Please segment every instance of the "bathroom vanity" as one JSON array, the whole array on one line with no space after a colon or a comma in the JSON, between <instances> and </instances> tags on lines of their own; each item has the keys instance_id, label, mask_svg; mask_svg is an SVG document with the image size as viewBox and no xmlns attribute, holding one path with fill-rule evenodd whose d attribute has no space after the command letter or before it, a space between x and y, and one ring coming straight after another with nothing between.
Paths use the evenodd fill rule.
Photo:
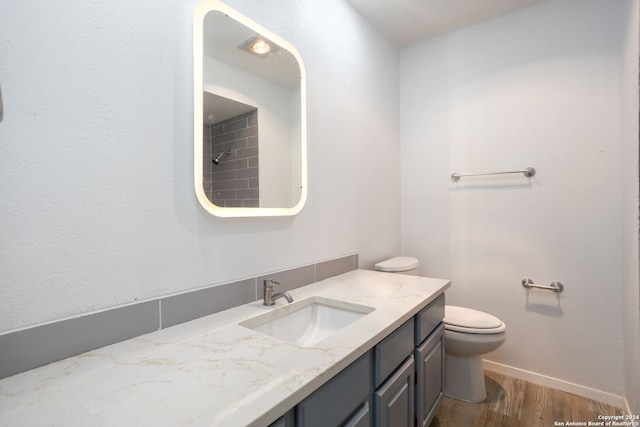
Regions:
<instances>
[{"instance_id":1,"label":"bathroom vanity","mask_svg":"<svg viewBox=\"0 0 640 427\"><path fill-rule=\"evenodd\" d=\"M245 426L292 425L308 427L317 425L388 426L413 425L414 413L422 425L431 417L441 398L442 388L444 290L450 286L446 280L360 270L356 270L291 291L293 305L279 299L275 307L264 307L261 300L76 356L0 380L0 425L7 426L48 424L64 426L97 425L168 425ZM280 338L274 332L279 319L321 306L335 314L328 317L345 322L336 327L326 324L327 334L314 341L291 334Z\"/></svg>"},{"instance_id":2,"label":"bathroom vanity","mask_svg":"<svg viewBox=\"0 0 640 427\"><path fill-rule=\"evenodd\" d=\"M428 426L441 402L444 388L443 364L444 358L444 293L436 299L323 386L304 400L272 426L322 427L344 425L353 426L400 427L413 427L416 418L419 426Z\"/></svg>"}]
</instances>

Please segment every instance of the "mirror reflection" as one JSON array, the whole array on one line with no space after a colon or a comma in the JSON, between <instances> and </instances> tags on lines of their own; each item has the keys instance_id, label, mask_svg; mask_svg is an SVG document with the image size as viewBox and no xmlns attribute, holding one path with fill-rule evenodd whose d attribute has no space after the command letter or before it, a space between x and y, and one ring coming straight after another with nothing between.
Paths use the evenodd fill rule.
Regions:
<instances>
[{"instance_id":1,"label":"mirror reflection","mask_svg":"<svg viewBox=\"0 0 640 427\"><path fill-rule=\"evenodd\" d=\"M202 205L213 214L223 216L290 215L300 211L306 198L306 141L304 115L303 69L296 52L283 40L216 1L205 1L212 8L196 11L196 25L200 14L202 20L201 95L197 96L198 76L196 76L196 109L201 124L195 128L196 161L196 192ZM194 49L198 46L194 38ZM193 60L198 67L197 57Z\"/></svg>"},{"instance_id":2,"label":"mirror reflection","mask_svg":"<svg viewBox=\"0 0 640 427\"><path fill-rule=\"evenodd\" d=\"M231 100L208 92L204 92L203 164L203 183L205 193L208 199L216 205L222 207L259 207L259 147L258 112L256 107Z\"/></svg>"}]
</instances>

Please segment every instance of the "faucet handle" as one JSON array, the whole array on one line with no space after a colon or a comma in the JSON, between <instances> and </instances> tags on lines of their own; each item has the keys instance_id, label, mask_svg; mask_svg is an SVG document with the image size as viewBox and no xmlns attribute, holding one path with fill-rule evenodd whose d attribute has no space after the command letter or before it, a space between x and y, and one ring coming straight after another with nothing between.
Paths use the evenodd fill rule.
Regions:
<instances>
[{"instance_id":1,"label":"faucet handle","mask_svg":"<svg viewBox=\"0 0 640 427\"><path fill-rule=\"evenodd\" d=\"M280 285L280 282L278 282L272 279L265 279L263 282L264 287L272 287L275 285Z\"/></svg>"},{"instance_id":2,"label":"faucet handle","mask_svg":"<svg viewBox=\"0 0 640 427\"><path fill-rule=\"evenodd\" d=\"M263 282L263 286L264 300L263 305L267 306L271 306L275 304L273 297L274 297L274 284L281 284L272 279L265 279Z\"/></svg>"}]
</instances>

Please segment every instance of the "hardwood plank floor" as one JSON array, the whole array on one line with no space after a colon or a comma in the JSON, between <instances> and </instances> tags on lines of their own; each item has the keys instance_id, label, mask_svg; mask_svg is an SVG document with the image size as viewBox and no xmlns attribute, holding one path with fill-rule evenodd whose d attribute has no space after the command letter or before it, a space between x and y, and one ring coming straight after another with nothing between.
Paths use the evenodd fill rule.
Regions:
<instances>
[{"instance_id":1,"label":"hardwood plank floor","mask_svg":"<svg viewBox=\"0 0 640 427\"><path fill-rule=\"evenodd\" d=\"M623 415L622 409L608 405L566 392L548 388L493 372L485 371L485 380L487 388L487 398L484 402L474 403L460 401L445 396L438 412L429 427L536 427L561 426L561 423L598 421L598 415Z\"/></svg>"}]
</instances>

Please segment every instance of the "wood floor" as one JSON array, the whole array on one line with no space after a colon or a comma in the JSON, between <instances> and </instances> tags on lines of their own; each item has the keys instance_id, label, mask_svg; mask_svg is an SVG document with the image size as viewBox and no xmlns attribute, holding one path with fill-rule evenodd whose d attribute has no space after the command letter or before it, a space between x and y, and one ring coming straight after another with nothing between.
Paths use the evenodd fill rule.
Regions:
<instances>
[{"instance_id":1,"label":"wood floor","mask_svg":"<svg viewBox=\"0 0 640 427\"><path fill-rule=\"evenodd\" d=\"M569 393L536 385L526 381L491 372L485 370L485 380L487 388L487 399L480 403L468 403L445 397L439 410L429 427L482 427L486 426L525 427L559 426L570 421L587 423L598 421L598 415L623 415L622 409L611 406Z\"/></svg>"}]
</instances>

